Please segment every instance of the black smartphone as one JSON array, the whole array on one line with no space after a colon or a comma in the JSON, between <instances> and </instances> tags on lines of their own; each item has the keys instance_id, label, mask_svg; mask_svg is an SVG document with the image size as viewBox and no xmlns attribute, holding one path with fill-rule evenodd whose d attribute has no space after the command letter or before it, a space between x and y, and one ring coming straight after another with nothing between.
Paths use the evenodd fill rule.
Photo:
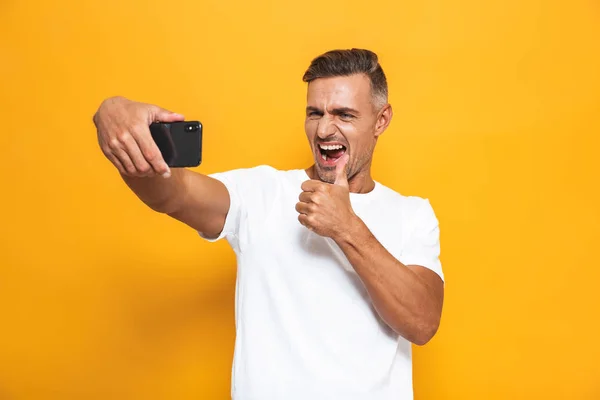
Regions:
<instances>
[{"instance_id":1,"label":"black smartphone","mask_svg":"<svg viewBox=\"0 0 600 400\"><path fill-rule=\"evenodd\" d=\"M202 124L198 121L182 121L178 122L155 122L150 125L150 130L152 137L155 142L168 166L176 168L181 167L194 167L199 166L202 160Z\"/></svg>"}]
</instances>

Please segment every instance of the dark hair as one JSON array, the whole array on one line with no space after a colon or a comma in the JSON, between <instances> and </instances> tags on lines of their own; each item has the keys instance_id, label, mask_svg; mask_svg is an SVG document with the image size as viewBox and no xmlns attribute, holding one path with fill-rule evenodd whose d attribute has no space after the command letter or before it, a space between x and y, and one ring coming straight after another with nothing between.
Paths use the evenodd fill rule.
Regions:
<instances>
[{"instance_id":1,"label":"dark hair","mask_svg":"<svg viewBox=\"0 0 600 400\"><path fill-rule=\"evenodd\" d=\"M379 63L377 54L369 50L352 48L348 50L335 50L329 51L313 59L309 67L306 71L303 77L303 82L310 82L319 78L323 78L341 76L347 76L357 74L365 74L370 79L373 98L375 107L386 105L388 98L387 80L383 70Z\"/></svg>"}]
</instances>

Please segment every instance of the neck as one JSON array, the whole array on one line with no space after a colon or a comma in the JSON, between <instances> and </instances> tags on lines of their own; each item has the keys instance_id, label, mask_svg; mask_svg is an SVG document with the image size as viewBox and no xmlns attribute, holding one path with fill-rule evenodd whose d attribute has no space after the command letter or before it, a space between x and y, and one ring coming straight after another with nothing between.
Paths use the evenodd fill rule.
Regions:
<instances>
[{"instance_id":1,"label":"neck","mask_svg":"<svg viewBox=\"0 0 600 400\"><path fill-rule=\"evenodd\" d=\"M349 186L349 191L352 193L368 193L372 191L375 187L375 183L370 174L370 165L368 167L360 171L351 177L348 182ZM305 170L310 179L321 180L315 170L315 165L314 164Z\"/></svg>"}]
</instances>

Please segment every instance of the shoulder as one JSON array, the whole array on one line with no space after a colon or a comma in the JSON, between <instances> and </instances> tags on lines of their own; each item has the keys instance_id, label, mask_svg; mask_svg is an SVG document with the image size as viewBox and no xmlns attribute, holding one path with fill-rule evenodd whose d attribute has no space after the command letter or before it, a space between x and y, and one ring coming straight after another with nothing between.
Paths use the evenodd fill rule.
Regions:
<instances>
[{"instance_id":1,"label":"shoulder","mask_svg":"<svg viewBox=\"0 0 600 400\"><path fill-rule=\"evenodd\" d=\"M222 178L232 180L234 180L252 177L254 178L271 177L275 177L279 171L273 167L268 165L258 165L258 166L233 169L225 171L217 172L210 174L209 176L220 179Z\"/></svg>"},{"instance_id":2,"label":"shoulder","mask_svg":"<svg viewBox=\"0 0 600 400\"><path fill-rule=\"evenodd\" d=\"M225 184L230 190L236 188L240 190L258 190L264 187L272 187L272 183L281 177L281 171L269 165L258 165L258 166L233 169L209 174L208 176L218 180Z\"/></svg>"},{"instance_id":3,"label":"shoulder","mask_svg":"<svg viewBox=\"0 0 600 400\"><path fill-rule=\"evenodd\" d=\"M393 189L382 184L378 183L380 186L380 194L379 199L384 204L386 209L395 214L400 214L404 221L410 221L417 224L421 223L423 221L427 221L431 222L433 220L437 221L434 209L429 198L415 195L409 195L403 194Z\"/></svg>"},{"instance_id":4,"label":"shoulder","mask_svg":"<svg viewBox=\"0 0 600 400\"><path fill-rule=\"evenodd\" d=\"M428 198L415 195L411 195L403 194L393 189L378 182L380 194L379 199L395 208L408 211L409 212L414 212L424 207L430 206L430 202Z\"/></svg>"},{"instance_id":5,"label":"shoulder","mask_svg":"<svg viewBox=\"0 0 600 400\"><path fill-rule=\"evenodd\" d=\"M299 178L301 170L283 170L275 168L269 165L260 165L252 167L241 168L210 174L209 176L224 183L230 192L238 192L253 196L271 196L282 188L289 185L290 183L295 184Z\"/></svg>"}]
</instances>

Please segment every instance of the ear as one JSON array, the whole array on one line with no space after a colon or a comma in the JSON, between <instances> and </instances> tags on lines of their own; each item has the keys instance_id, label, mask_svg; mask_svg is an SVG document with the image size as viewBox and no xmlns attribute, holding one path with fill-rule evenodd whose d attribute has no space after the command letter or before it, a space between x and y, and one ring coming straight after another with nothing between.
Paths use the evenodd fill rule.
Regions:
<instances>
[{"instance_id":1,"label":"ear","mask_svg":"<svg viewBox=\"0 0 600 400\"><path fill-rule=\"evenodd\" d=\"M391 104L388 103L379 111L376 122L375 129L375 137L378 137L386 130L390 123L393 116L393 112Z\"/></svg>"}]
</instances>

